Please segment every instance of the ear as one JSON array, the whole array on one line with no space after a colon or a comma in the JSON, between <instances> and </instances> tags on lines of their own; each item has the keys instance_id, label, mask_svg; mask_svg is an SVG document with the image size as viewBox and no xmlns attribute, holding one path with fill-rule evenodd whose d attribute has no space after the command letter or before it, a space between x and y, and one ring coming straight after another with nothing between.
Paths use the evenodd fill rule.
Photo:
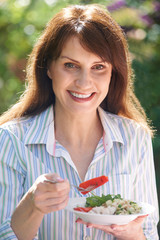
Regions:
<instances>
[{"instance_id":1,"label":"ear","mask_svg":"<svg viewBox=\"0 0 160 240\"><path fill-rule=\"evenodd\" d=\"M49 60L47 63L47 74L50 79L54 79L53 78L54 71L53 70L55 65L55 61L51 60L53 61Z\"/></svg>"},{"instance_id":2,"label":"ear","mask_svg":"<svg viewBox=\"0 0 160 240\"><path fill-rule=\"evenodd\" d=\"M50 79L52 79L52 77L49 69L47 69L47 74Z\"/></svg>"}]
</instances>

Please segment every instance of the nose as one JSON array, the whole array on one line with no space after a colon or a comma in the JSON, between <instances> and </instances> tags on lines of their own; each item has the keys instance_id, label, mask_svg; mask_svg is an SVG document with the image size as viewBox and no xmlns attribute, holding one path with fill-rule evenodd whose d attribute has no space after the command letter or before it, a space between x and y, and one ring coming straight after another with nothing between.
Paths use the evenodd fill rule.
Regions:
<instances>
[{"instance_id":1,"label":"nose","mask_svg":"<svg viewBox=\"0 0 160 240\"><path fill-rule=\"evenodd\" d=\"M81 70L81 71L77 77L75 81L76 87L80 88L78 89L83 89L85 90L91 88L93 82L92 81L91 75L89 71L87 70Z\"/></svg>"}]
</instances>

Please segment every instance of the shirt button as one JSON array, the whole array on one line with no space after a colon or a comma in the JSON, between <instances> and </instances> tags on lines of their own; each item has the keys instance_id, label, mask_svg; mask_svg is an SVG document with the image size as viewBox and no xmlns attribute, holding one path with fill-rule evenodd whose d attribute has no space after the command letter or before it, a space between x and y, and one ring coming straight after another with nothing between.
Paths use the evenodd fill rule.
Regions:
<instances>
[{"instance_id":1,"label":"shirt button","mask_svg":"<svg viewBox=\"0 0 160 240\"><path fill-rule=\"evenodd\" d=\"M89 236L85 236L84 235L83 240L91 240L91 237Z\"/></svg>"}]
</instances>

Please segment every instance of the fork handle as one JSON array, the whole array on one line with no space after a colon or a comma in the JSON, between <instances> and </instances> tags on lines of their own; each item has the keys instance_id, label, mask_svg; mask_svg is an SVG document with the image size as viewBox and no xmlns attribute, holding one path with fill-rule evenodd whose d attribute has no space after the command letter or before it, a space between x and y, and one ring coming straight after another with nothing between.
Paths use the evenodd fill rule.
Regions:
<instances>
[{"instance_id":1,"label":"fork handle","mask_svg":"<svg viewBox=\"0 0 160 240\"><path fill-rule=\"evenodd\" d=\"M81 187L75 186L77 185L70 184L71 187L77 188L78 191L85 191L87 190ZM47 182L55 184L56 183L60 183L58 181L54 180L45 179L44 182Z\"/></svg>"}]
</instances>

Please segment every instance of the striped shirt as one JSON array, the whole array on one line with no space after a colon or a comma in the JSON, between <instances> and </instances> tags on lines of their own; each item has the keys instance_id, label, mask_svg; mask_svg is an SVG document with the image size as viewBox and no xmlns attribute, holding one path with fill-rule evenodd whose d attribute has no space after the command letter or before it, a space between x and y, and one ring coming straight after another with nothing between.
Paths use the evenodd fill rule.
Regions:
<instances>
[{"instance_id":1,"label":"striped shirt","mask_svg":"<svg viewBox=\"0 0 160 240\"><path fill-rule=\"evenodd\" d=\"M79 185L81 180L76 168L67 150L55 139L54 132L54 117L53 108L51 105L43 112L33 117L23 118L19 121L14 120L3 125L0 129L0 225L0 240L17 239L10 225L11 216L17 204L39 175L46 173L51 173L55 172L65 179L67 178L71 184ZM156 207L156 211L152 214L148 216L143 225L144 233L147 239L154 240L158 240L157 228L156 227L158 220L158 207L152 146L150 135L138 124L131 120L112 114L105 112L99 107L99 114L104 129L104 133L97 146L93 159L90 164L84 179L86 180L103 175L107 175L110 181L95 190L97 195L105 194L121 194L122 198L138 201L148 202ZM44 240L82 240L86 239L97 240L112 240L116 238L100 230L93 228L87 228L86 225L75 223L76 219L75 215L65 209L59 211L50 213L45 215L35 239ZM79 197L83 196L75 189L71 188L70 193L70 198Z\"/></svg>"}]
</instances>

